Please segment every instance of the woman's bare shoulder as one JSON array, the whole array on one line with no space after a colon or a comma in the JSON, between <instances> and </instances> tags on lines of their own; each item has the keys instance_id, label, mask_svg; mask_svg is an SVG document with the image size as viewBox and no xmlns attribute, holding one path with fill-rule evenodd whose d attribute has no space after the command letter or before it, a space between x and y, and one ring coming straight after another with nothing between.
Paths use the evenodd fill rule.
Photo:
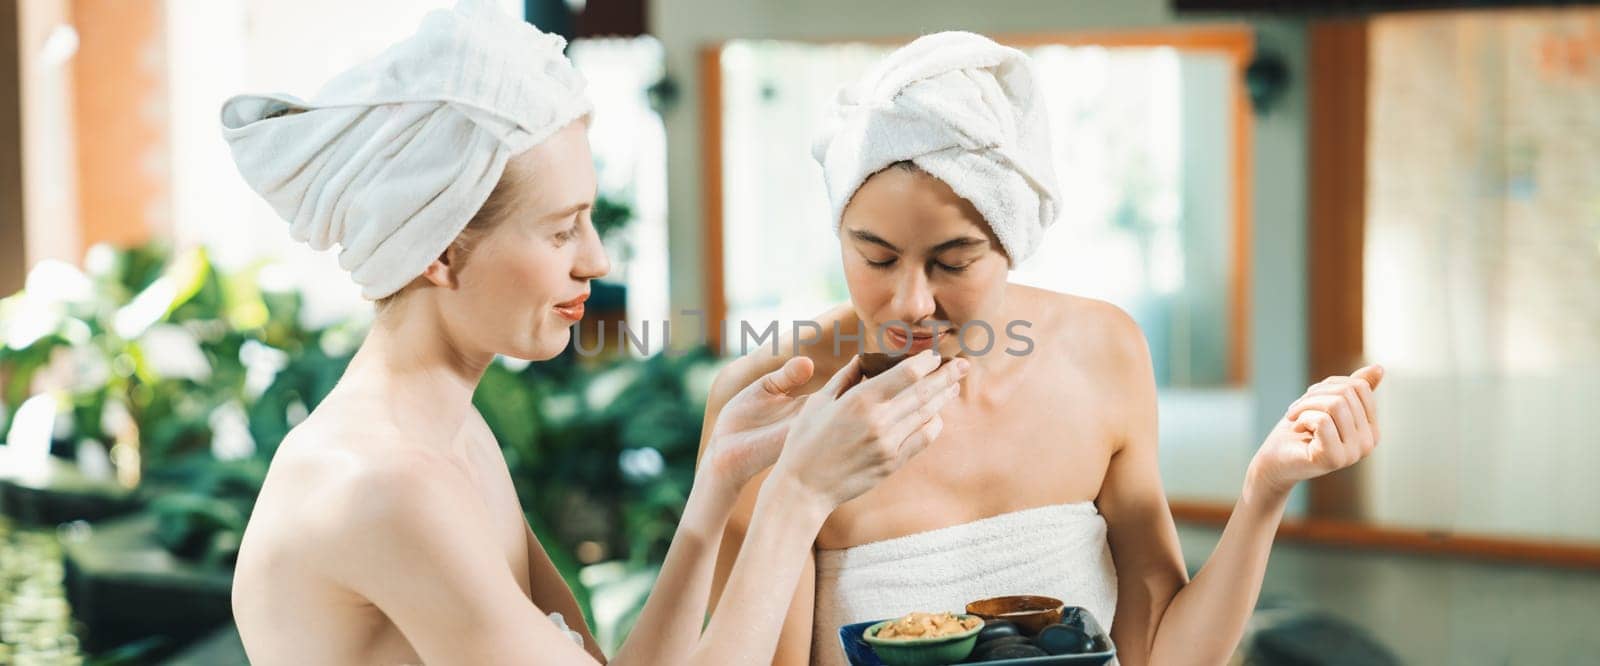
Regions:
<instances>
[{"instance_id":1,"label":"woman's bare shoulder","mask_svg":"<svg viewBox=\"0 0 1600 666\"><path fill-rule=\"evenodd\" d=\"M276 515L276 523L296 526L303 535L317 537L297 540L304 549L349 549L356 537L422 533L444 521L461 518L461 509L474 506L471 478L444 456L379 423L357 424L344 419L336 411L313 415L290 432L275 455L257 510Z\"/></svg>"},{"instance_id":2,"label":"woman's bare shoulder","mask_svg":"<svg viewBox=\"0 0 1600 666\"><path fill-rule=\"evenodd\" d=\"M1062 356L1078 363L1088 363L1095 375L1138 373L1149 363L1149 353L1145 337L1134 318L1121 307L1103 300L1021 285L1012 285L1019 305L1012 310L1027 313L1030 336L1037 340L1055 341Z\"/></svg>"}]
</instances>

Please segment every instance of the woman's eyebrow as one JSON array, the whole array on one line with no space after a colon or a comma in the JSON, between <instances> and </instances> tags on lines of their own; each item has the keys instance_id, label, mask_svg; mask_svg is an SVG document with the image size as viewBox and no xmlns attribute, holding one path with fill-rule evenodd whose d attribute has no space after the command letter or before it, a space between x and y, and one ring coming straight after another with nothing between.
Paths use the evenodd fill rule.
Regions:
<instances>
[{"instance_id":1,"label":"woman's eyebrow","mask_svg":"<svg viewBox=\"0 0 1600 666\"><path fill-rule=\"evenodd\" d=\"M579 202L545 216L541 221L554 221L563 220L577 214L582 211L592 207L592 202Z\"/></svg>"},{"instance_id":2,"label":"woman's eyebrow","mask_svg":"<svg viewBox=\"0 0 1600 666\"><path fill-rule=\"evenodd\" d=\"M970 236L965 236L952 239L939 244L932 249L932 254L937 254L952 249L972 247L982 245L989 245L988 239Z\"/></svg>"},{"instance_id":3,"label":"woman's eyebrow","mask_svg":"<svg viewBox=\"0 0 1600 666\"><path fill-rule=\"evenodd\" d=\"M900 249L878 236L867 231L855 229L851 229L849 233L856 240L881 246L898 253Z\"/></svg>"},{"instance_id":4,"label":"woman's eyebrow","mask_svg":"<svg viewBox=\"0 0 1600 666\"><path fill-rule=\"evenodd\" d=\"M936 254L954 249L971 247L990 244L988 239L972 236L964 236L948 240L937 245L929 253ZM868 231L856 229L849 229L850 236L859 241L875 244L896 252L901 252L899 248L876 235Z\"/></svg>"}]
</instances>

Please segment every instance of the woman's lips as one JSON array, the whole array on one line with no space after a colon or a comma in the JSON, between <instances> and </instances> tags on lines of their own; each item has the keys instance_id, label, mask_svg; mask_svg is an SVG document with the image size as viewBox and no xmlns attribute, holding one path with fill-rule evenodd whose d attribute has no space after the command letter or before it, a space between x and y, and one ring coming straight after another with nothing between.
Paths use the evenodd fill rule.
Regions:
<instances>
[{"instance_id":1,"label":"woman's lips","mask_svg":"<svg viewBox=\"0 0 1600 666\"><path fill-rule=\"evenodd\" d=\"M905 350L909 353L917 353L933 347L937 339L951 332L947 330L937 334L929 333L916 333L911 335L908 343L907 333L904 329L892 327L885 331L884 337L890 351L897 351Z\"/></svg>"},{"instance_id":2,"label":"woman's lips","mask_svg":"<svg viewBox=\"0 0 1600 666\"><path fill-rule=\"evenodd\" d=\"M570 321L576 322L582 319L584 315L585 309L584 303L590 295L585 293L576 298L562 303L556 304L553 308L559 316Z\"/></svg>"}]
</instances>

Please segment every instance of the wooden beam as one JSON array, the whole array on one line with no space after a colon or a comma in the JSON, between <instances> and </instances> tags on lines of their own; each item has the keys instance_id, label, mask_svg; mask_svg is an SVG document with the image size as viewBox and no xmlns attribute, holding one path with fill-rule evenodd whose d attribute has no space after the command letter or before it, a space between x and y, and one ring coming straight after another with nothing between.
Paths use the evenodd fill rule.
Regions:
<instances>
[{"instance_id":1,"label":"wooden beam","mask_svg":"<svg viewBox=\"0 0 1600 666\"><path fill-rule=\"evenodd\" d=\"M1369 523L1328 519L1309 518L1302 520L1287 520L1280 525L1276 536L1279 541L1358 550L1367 550L1419 556L1439 557L1600 571L1600 545L1579 542L1524 539L1376 525ZM1231 513L1231 507L1219 504L1174 501L1169 504L1175 520L1184 523L1220 528L1225 525Z\"/></svg>"},{"instance_id":2,"label":"wooden beam","mask_svg":"<svg viewBox=\"0 0 1600 666\"><path fill-rule=\"evenodd\" d=\"M701 114L702 209L704 213L703 262L706 337L713 350L722 350L722 322L728 317L725 286L723 182L721 44L705 46L700 53L699 67Z\"/></svg>"},{"instance_id":3,"label":"wooden beam","mask_svg":"<svg viewBox=\"0 0 1600 666\"><path fill-rule=\"evenodd\" d=\"M1251 371L1249 362L1252 336L1251 317L1252 302L1253 222L1254 115L1247 88L1244 84L1244 73L1254 56L1254 35L1248 33L1242 38L1236 37L1229 52L1234 73L1231 96L1233 126L1231 206L1233 240L1231 250L1229 281L1228 377L1231 385L1242 386L1248 385Z\"/></svg>"},{"instance_id":4,"label":"wooden beam","mask_svg":"<svg viewBox=\"0 0 1600 666\"><path fill-rule=\"evenodd\" d=\"M1183 51L1217 52L1233 60L1247 63L1254 51L1254 32L1249 26L1240 24L1220 24L1208 26L1077 31L1056 33L1025 33L994 35L993 40L1017 48L1055 45L1072 46L1095 46L1111 48L1172 48ZM908 37L895 42L901 45L914 37Z\"/></svg>"},{"instance_id":5,"label":"wooden beam","mask_svg":"<svg viewBox=\"0 0 1600 666\"><path fill-rule=\"evenodd\" d=\"M22 289L27 271L26 257L22 138L22 101L20 20L18 3L13 2L0 5L0 298Z\"/></svg>"},{"instance_id":6,"label":"wooden beam","mask_svg":"<svg viewBox=\"0 0 1600 666\"><path fill-rule=\"evenodd\" d=\"M1366 161L1368 66L1368 23L1363 19L1315 22L1309 29L1308 96L1308 227L1307 231L1308 291L1308 370L1314 382L1327 376L1347 374L1361 365L1364 355L1363 306L1363 264L1366 203ZM1368 515L1365 469L1359 465L1309 482L1309 514L1312 518L1358 520Z\"/></svg>"}]
</instances>

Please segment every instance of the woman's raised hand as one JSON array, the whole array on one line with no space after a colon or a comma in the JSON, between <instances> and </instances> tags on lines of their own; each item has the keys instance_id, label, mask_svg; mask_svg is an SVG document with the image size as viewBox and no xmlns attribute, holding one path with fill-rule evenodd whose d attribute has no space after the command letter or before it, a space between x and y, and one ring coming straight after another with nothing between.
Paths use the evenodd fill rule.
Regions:
<instances>
[{"instance_id":1,"label":"woman's raised hand","mask_svg":"<svg viewBox=\"0 0 1600 666\"><path fill-rule=\"evenodd\" d=\"M718 414L701 467L736 489L742 487L757 474L777 461L794 416L805 402L805 396L799 393L814 374L814 365L808 357L797 357L789 360L779 369L748 385L727 402Z\"/></svg>"},{"instance_id":2,"label":"woman's raised hand","mask_svg":"<svg viewBox=\"0 0 1600 666\"><path fill-rule=\"evenodd\" d=\"M1382 366L1368 365L1350 375L1330 377L1310 387L1304 395L1292 404L1258 451L1250 465L1247 481L1256 490L1271 493L1287 493L1297 482L1314 478L1351 466L1368 456L1378 444L1379 433L1374 392L1384 375Z\"/></svg>"},{"instance_id":3,"label":"woman's raised hand","mask_svg":"<svg viewBox=\"0 0 1600 666\"><path fill-rule=\"evenodd\" d=\"M787 438L772 477L789 479L831 509L867 491L933 442L943 429L940 413L947 403L959 395L961 381L971 364L961 357L944 364L931 350L912 357L873 378L861 380L860 359L855 357L820 390L808 397L790 425Z\"/></svg>"}]
</instances>

